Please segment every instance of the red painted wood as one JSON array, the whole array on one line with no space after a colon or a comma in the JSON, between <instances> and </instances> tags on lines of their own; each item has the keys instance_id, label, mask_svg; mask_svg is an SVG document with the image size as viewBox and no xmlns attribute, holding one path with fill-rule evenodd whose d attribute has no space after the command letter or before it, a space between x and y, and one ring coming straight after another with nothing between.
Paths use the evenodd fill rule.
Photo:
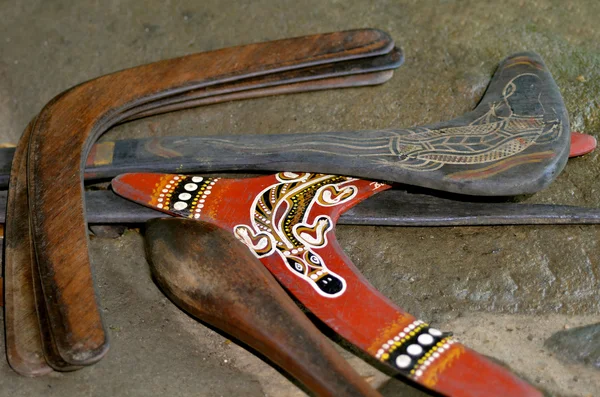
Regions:
<instances>
[{"instance_id":1,"label":"red painted wood","mask_svg":"<svg viewBox=\"0 0 600 397\"><path fill-rule=\"evenodd\" d=\"M569 156L571 158L584 155L594 151L597 146L597 141L595 137L590 135L572 131L571 134L571 142Z\"/></svg>"},{"instance_id":2,"label":"red painted wood","mask_svg":"<svg viewBox=\"0 0 600 397\"><path fill-rule=\"evenodd\" d=\"M362 350L426 387L449 396L542 396L539 392L506 370L479 355L401 309L371 286L342 251L335 238L334 226L341 213L374 194L391 186L385 184L346 177L304 173L284 173L251 179L222 179L169 174L122 174L111 183L116 193L139 203L177 216L188 217L214 223L232 232L251 249L278 280L287 289L313 313L341 336ZM302 275L295 267L303 268Z\"/></svg>"}]
</instances>

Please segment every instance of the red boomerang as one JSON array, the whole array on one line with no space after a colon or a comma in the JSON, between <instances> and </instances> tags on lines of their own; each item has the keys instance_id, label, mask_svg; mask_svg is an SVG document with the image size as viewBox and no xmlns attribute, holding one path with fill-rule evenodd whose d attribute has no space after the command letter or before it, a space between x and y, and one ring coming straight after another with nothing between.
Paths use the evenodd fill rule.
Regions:
<instances>
[{"instance_id":1,"label":"red boomerang","mask_svg":"<svg viewBox=\"0 0 600 397\"><path fill-rule=\"evenodd\" d=\"M211 222L234 233L261 261L286 289L322 321L355 346L409 378L425 387L448 396L464 397L517 396L542 396L540 392L508 371L454 340L450 334L439 331L401 309L371 286L343 252L335 238L334 227L340 214L376 193L390 188L388 184L334 175L284 172L275 175L244 179L228 179L170 174L135 173L121 175L113 180L112 187L116 193L131 200L174 216L185 217Z\"/></svg>"}]
</instances>

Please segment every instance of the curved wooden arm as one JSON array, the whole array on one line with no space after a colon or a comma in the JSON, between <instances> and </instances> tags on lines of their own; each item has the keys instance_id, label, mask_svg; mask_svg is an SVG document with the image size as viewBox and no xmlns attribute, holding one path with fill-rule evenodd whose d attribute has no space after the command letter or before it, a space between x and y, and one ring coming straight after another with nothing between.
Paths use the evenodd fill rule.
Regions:
<instances>
[{"instance_id":1,"label":"curved wooden arm","mask_svg":"<svg viewBox=\"0 0 600 397\"><path fill-rule=\"evenodd\" d=\"M307 68L278 73L246 79L236 82L210 86L166 98L135 109L135 114L129 117L125 121L186 108L231 100L243 99L249 97L255 98L264 95L256 94L260 92L269 95L314 90L321 85L330 87L336 77L341 82L353 75L358 78L363 77L365 73L388 71L399 67L404 61L404 54L400 48L395 48L386 54L372 57L318 65Z\"/></svg>"},{"instance_id":2,"label":"curved wooden arm","mask_svg":"<svg viewBox=\"0 0 600 397\"><path fill-rule=\"evenodd\" d=\"M38 272L30 237L29 214L27 202L26 173L26 154L30 131L30 125L24 133L19 146L14 154L14 172L12 176L6 233L7 241L4 264L7 283L5 317L7 358L12 368L23 376L38 376L50 373L52 368L62 371L79 368L65 363L57 353L50 331ZM195 95L187 95L186 99L194 102L194 107L232 100L244 99L270 95L327 89L379 84L389 80L392 70L376 72L374 70L397 68L402 61L401 52L393 51L392 53L365 60L340 62L338 66L326 65L329 71L324 71L321 67L317 70L288 72L283 75L269 76L265 79L257 78L238 84L227 84L215 89L204 89L196 100ZM182 103L169 104L163 103L164 107L155 107L133 114L130 119L143 117L156 111L165 112L171 107L182 107ZM6 192L0 192L0 220L4 224L6 209ZM385 58L389 63L381 64L381 57ZM305 81L307 75L311 76L315 80ZM116 208L109 204L112 214ZM90 203L89 196L86 200L89 208ZM95 160L102 161L100 154ZM0 278L0 289L4 284ZM5 295L1 292L0 299Z\"/></svg>"},{"instance_id":3,"label":"curved wooden arm","mask_svg":"<svg viewBox=\"0 0 600 397\"><path fill-rule=\"evenodd\" d=\"M108 346L99 311L97 307L88 255L88 246L83 198L82 174L85 156L93 142L105 131L123 118L123 114L135 107L207 86L270 73L326 63L343 52L345 59L357 58L368 49L372 53L388 53L394 45L386 33L375 30L358 30L346 32L326 34L230 48L163 61L126 70L99 78L79 85L54 98L40 113L32 130L28 160L28 185L32 235L51 330L59 355L68 363L75 365L91 364L103 356Z\"/></svg>"},{"instance_id":4,"label":"curved wooden arm","mask_svg":"<svg viewBox=\"0 0 600 397\"><path fill-rule=\"evenodd\" d=\"M6 293L4 317L7 359L11 367L20 374L27 376L37 376L46 374L52 371L45 361L36 307L32 269L33 258L34 254L30 236L26 181L24 177L18 178L17 175L26 175L26 157L29 138L34 121L32 121L24 131L14 156L11 171L15 177L12 179L9 193L7 211L10 215L6 218L5 231L6 242L4 256L4 274L6 282Z\"/></svg>"},{"instance_id":5,"label":"curved wooden arm","mask_svg":"<svg viewBox=\"0 0 600 397\"><path fill-rule=\"evenodd\" d=\"M159 286L178 306L195 317L210 324L242 341L267 357L297 379L318 396L380 396L349 365L335 350L330 343L294 303L269 272L231 233L213 224L191 220L174 218L149 221L146 231L147 252L153 275Z\"/></svg>"},{"instance_id":6,"label":"curved wooden arm","mask_svg":"<svg viewBox=\"0 0 600 397\"><path fill-rule=\"evenodd\" d=\"M63 371L73 370L79 368L63 361L57 353L49 325L49 321L41 288L41 284L30 233L30 220L26 185L27 151L34 119L23 133L13 159L11 174L11 183L7 203L6 232L6 240L4 260L4 267L6 283L6 305L4 313L7 359L12 369L22 375L32 377L51 373L53 368Z\"/></svg>"},{"instance_id":7,"label":"curved wooden arm","mask_svg":"<svg viewBox=\"0 0 600 397\"><path fill-rule=\"evenodd\" d=\"M331 63L300 69L211 86L166 98L162 100L131 109L121 116L124 122L186 108L207 105L229 101L284 94L339 88L367 86L381 84L389 80L393 74L393 70L399 67L405 61L401 48L395 48L387 54L339 62L335 60ZM102 156L95 157L96 151L92 148L86 165L86 179L111 178L131 168L131 164L127 164L129 168L122 169L110 168L112 161L107 162L107 158ZM8 185L12 159L16 149L12 147L0 148L0 189L6 189ZM113 159L113 152L108 152L104 146L100 151ZM143 159L135 159L131 153L127 159L139 164ZM368 51L363 55L368 56Z\"/></svg>"}]
</instances>

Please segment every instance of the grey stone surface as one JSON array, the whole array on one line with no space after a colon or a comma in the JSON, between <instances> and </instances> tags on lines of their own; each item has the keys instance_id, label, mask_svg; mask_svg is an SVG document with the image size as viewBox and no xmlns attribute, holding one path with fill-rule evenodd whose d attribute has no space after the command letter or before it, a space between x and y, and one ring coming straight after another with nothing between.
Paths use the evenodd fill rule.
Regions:
<instances>
[{"instance_id":1,"label":"grey stone surface","mask_svg":"<svg viewBox=\"0 0 600 397\"><path fill-rule=\"evenodd\" d=\"M583 363L600 370L600 323L579 327L557 332L547 339L545 343L547 347L555 352L557 356L566 361L574 361Z\"/></svg>"},{"instance_id":2,"label":"grey stone surface","mask_svg":"<svg viewBox=\"0 0 600 397\"><path fill-rule=\"evenodd\" d=\"M230 103L150 118L120 126L107 134L107 138L186 135L265 133L404 127L445 120L471 109L477 102L498 62L513 51L532 50L541 54L562 91L574 129L596 135L600 129L600 30L596 29L600 6L596 0L564 2L549 0L491 2L415 0L367 2L356 1L260 1L240 3L226 0L165 2L112 0L91 2L26 0L18 2L0 1L0 140L15 143L30 118L52 97L75 84L109 72L165 58L234 45L320 32L370 26L388 30L406 52L406 62L389 83L375 88L350 89ZM337 234L343 247L372 283L402 307L444 329L452 330L469 346L498 359L553 396L600 396L600 377L597 370L559 360L543 343L550 335L565 328L597 323L600 319L600 264L599 227L592 226L540 227L403 228L340 227ZM58 395L63 396L237 395L258 396L303 395L297 387L250 353L177 310L153 285L144 256L142 236L134 229L116 240L92 239L91 250L99 296L113 345L107 357L98 364L77 372L36 379L22 379L0 361L0 396ZM524 201L598 206L600 160L597 152L571 161L552 187ZM397 381L392 381L345 350L343 355L386 395L424 395Z\"/></svg>"}]
</instances>

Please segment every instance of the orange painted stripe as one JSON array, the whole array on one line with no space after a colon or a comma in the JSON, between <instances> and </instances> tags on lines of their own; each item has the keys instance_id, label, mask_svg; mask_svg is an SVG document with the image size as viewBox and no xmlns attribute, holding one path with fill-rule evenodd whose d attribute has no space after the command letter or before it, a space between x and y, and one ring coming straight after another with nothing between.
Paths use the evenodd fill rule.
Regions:
<instances>
[{"instance_id":1,"label":"orange painted stripe","mask_svg":"<svg viewBox=\"0 0 600 397\"><path fill-rule=\"evenodd\" d=\"M535 68L539 70L543 70L543 69L542 65L538 63L533 61L529 58L525 56L521 57L517 57L510 60L505 66L505 68L514 67L512 66L521 65L527 65Z\"/></svg>"},{"instance_id":2,"label":"orange painted stripe","mask_svg":"<svg viewBox=\"0 0 600 397\"><path fill-rule=\"evenodd\" d=\"M484 179L502 172L519 165L530 163L538 163L546 159L554 157L554 152L550 151L542 152L517 156L511 157L493 164L489 166L476 170L462 171L450 174L446 178L455 180L470 179L468 180L480 179Z\"/></svg>"},{"instance_id":3,"label":"orange painted stripe","mask_svg":"<svg viewBox=\"0 0 600 397\"><path fill-rule=\"evenodd\" d=\"M403 314L399 312L397 318L393 319L391 323L387 324L384 327L381 323L378 336L374 339L370 346L366 349L368 353L374 356L384 343L400 333L403 329L414 322L417 319L411 315L407 313Z\"/></svg>"},{"instance_id":4,"label":"orange painted stripe","mask_svg":"<svg viewBox=\"0 0 600 397\"><path fill-rule=\"evenodd\" d=\"M434 362L430 367L426 369L424 375L419 380L420 383L431 389L435 388L440 378L445 371L452 366L465 351L465 347L458 343L454 343L447 352L444 352L440 358Z\"/></svg>"}]
</instances>

